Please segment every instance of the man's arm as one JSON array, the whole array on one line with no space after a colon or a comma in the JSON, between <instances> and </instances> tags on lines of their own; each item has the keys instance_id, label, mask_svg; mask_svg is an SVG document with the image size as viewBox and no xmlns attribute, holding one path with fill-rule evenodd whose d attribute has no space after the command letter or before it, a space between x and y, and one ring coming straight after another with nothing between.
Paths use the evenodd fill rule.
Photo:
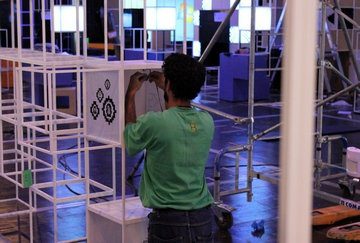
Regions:
<instances>
[{"instance_id":1,"label":"man's arm","mask_svg":"<svg viewBox=\"0 0 360 243\"><path fill-rule=\"evenodd\" d=\"M137 93L131 93L127 92L125 98L125 125L127 125L129 123L135 123L137 118L136 115L135 97L135 94Z\"/></svg>"},{"instance_id":2,"label":"man's arm","mask_svg":"<svg viewBox=\"0 0 360 243\"><path fill-rule=\"evenodd\" d=\"M135 94L136 96L137 91L141 88L142 84L146 79L147 75L142 73L138 72L131 76L130 81L125 97L125 125L129 124L130 123L135 123L137 118L136 115Z\"/></svg>"}]
</instances>

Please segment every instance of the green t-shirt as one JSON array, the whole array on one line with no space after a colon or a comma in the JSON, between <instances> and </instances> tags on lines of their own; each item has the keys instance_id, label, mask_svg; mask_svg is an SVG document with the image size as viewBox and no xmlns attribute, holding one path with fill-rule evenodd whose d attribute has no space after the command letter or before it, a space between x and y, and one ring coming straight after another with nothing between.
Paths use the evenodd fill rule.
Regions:
<instances>
[{"instance_id":1,"label":"green t-shirt","mask_svg":"<svg viewBox=\"0 0 360 243\"><path fill-rule=\"evenodd\" d=\"M182 210L188 210L202 208L212 203L213 199L207 187L204 172L214 131L214 125L212 117L206 112L191 108L174 107L162 112L150 112L138 118L136 123L132 123L127 125L124 133L127 150L130 155L133 155L145 149L146 149L146 159L141 179L140 190L140 197L142 202L145 207L154 208L170 208Z\"/></svg>"}]
</instances>

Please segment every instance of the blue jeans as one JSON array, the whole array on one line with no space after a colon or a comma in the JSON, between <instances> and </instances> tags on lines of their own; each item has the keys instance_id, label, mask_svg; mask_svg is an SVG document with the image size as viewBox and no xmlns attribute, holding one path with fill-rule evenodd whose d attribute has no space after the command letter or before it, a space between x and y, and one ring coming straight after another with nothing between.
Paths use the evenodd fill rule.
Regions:
<instances>
[{"instance_id":1,"label":"blue jeans","mask_svg":"<svg viewBox=\"0 0 360 243\"><path fill-rule=\"evenodd\" d=\"M153 212L148 215L149 219L148 238L148 243L161 243L165 242L170 243L190 243L197 242L208 243L213 242L212 231L212 224L213 214L210 206L201 209L186 211L170 209L154 209Z\"/></svg>"}]
</instances>

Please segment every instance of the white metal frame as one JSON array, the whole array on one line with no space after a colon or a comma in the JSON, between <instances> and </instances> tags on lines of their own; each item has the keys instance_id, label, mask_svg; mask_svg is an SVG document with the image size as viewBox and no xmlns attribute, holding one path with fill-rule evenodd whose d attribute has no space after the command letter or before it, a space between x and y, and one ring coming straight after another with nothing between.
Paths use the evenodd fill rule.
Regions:
<instances>
[{"instance_id":1,"label":"white metal frame","mask_svg":"<svg viewBox=\"0 0 360 243\"><path fill-rule=\"evenodd\" d=\"M65 242L85 240L87 236L76 239L59 239L57 234L58 220L56 214L60 205L76 201L84 201L89 206L92 198L107 197L117 198L116 191L116 184L115 151L117 147L122 150L121 167L122 172L121 187L122 223L127 224L125 193L125 151L122 132L117 143L102 138L90 136L86 133L87 123L85 118L87 114L87 106L81 101L86 99L86 73L94 72L115 71L119 73L119 97L124 97L125 84L124 80L126 72L147 69L160 69L163 62L151 61L144 60L134 61L124 61L123 51L124 45L122 22L123 3L119 0L119 27L121 35L121 61L108 62L107 28L104 28L105 46L105 59L100 59L87 56L86 25L83 34L83 42L78 41L76 45L76 56L55 54L54 42L55 38L54 31L51 31L51 53L46 52L45 45L47 41L44 30L42 37L43 51L34 51L34 42L33 13L34 5L33 1L29 1L30 17L30 37L31 49L22 49L21 11L14 13L14 6L21 10L20 0L11 0L11 19L17 18L17 34L15 30L14 20L12 23L12 48L0 48L0 60L5 60L13 63L14 83L13 98L4 100L0 93L0 131L2 135L4 121L15 127L15 141L10 141L16 145L14 149L3 151L4 136L0 135L0 175L16 185L16 198L10 199L19 201L27 206L27 210L12 212L0 215L1 218L16 215L29 214L30 220L30 242L34 241L32 214L45 209L39 207L37 203L39 196L51 203L54 217L54 242L61 241ZM56 103L56 74L71 73L76 76L77 115L70 115L58 111ZM90 151L101 150L110 150L112 154L112 186L102 184L90 178L89 167L90 159L89 155ZM21 176L25 169L30 169L35 183L29 189L29 198L26 202L19 198L18 189L23 188ZM59 156L64 156L75 152L78 160L76 173L66 171L59 163ZM83 191L80 195L62 196L58 194L58 188L65 185L73 185L81 184ZM42 80L36 80L44 85L44 106L35 105L35 79L40 75ZM24 100L24 92L23 73L30 73L31 81L30 96L32 101ZM50 14L53 15L54 0L41 0L42 28L45 29L45 6L50 6ZM65 150L61 149L58 145L65 140L72 140L76 143L77 147ZM120 131L124 130L124 100L120 99ZM39 181L41 173L51 173L52 177L45 181ZM40 158L39 154L46 154L52 158L49 162ZM98 188L99 192L90 192L90 185ZM125 227L122 227L123 243L125 238ZM7 154L13 154L14 158L6 159ZM65 175L65 180L57 178L60 174ZM105 12L107 12L107 0L104 1ZM107 18L105 13L104 26L107 26ZM80 54L81 44L85 55ZM90 144L89 141L96 141L96 146ZM59 125L69 125L64 129ZM77 0L75 5L79 7L79 0ZM82 0L83 4L86 7L86 0ZM75 33L79 38L79 30ZM80 164L83 159L84 165ZM84 169L84 174L80 173ZM51 193L46 192L50 189Z\"/></svg>"}]
</instances>

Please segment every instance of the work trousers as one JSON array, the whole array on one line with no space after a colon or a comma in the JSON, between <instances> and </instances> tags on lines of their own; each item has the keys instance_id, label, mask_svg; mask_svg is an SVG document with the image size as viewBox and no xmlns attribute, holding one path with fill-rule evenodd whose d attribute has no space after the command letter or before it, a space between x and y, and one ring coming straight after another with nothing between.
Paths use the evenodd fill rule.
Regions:
<instances>
[{"instance_id":1,"label":"work trousers","mask_svg":"<svg viewBox=\"0 0 360 243\"><path fill-rule=\"evenodd\" d=\"M212 229L213 214L210 206L200 209L187 211L170 209L155 209L148 215L149 219L148 238L148 243L161 243L165 242L170 243L192 243L196 242L203 243L209 243L213 242Z\"/></svg>"}]
</instances>

